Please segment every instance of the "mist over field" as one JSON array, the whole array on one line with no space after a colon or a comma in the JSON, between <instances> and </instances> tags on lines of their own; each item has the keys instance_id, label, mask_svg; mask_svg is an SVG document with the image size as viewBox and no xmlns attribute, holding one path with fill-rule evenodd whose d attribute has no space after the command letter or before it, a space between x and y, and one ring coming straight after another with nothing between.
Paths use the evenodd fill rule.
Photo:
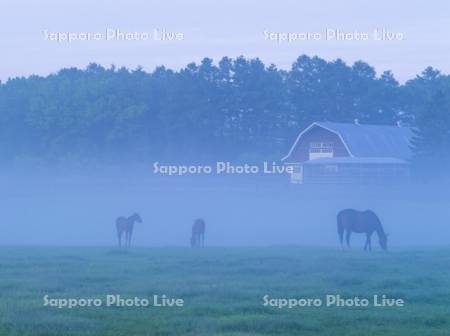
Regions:
<instances>
[{"instance_id":1,"label":"mist over field","mask_svg":"<svg viewBox=\"0 0 450 336\"><path fill-rule=\"evenodd\" d=\"M205 175L163 176L154 174L151 166L138 168L102 169L88 171L51 170L30 172L18 171L5 171L1 174L2 230L0 245L88 245L117 246L115 219L119 216L128 216L135 212L140 213L144 223L136 223L132 242L133 246L188 246L193 221L200 217L206 220L206 246L249 246L298 244L339 247L336 229L336 215L341 209L352 208L360 210L371 209L379 216L385 230L389 235L389 247L449 245L450 239L448 211L450 204L450 197L443 185L414 182L396 185L290 185L288 175ZM352 249L362 249L366 235L352 234ZM374 248L379 249L377 236L373 238Z\"/></svg>"},{"instance_id":2,"label":"mist over field","mask_svg":"<svg viewBox=\"0 0 450 336\"><path fill-rule=\"evenodd\" d=\"M450 1L373 2L293 1L262 2L150 1L13 1L0 4L0 210L0 336L296 336L450 336L450 76L448 20Z\"/></svg>"},{"instance_id":3,"label":"mist over field","mask_svg":"<svg viewBox=\"0 0 450 336\"><path fill-rule=\"evenodd\" d=\"M449 245L448 214L450 198L447 194L450 141L448 130L450 102L450 76L430 67L403 85L399 84L389 71L377 76L374 68L361 61L349 66L340 60L330 62L303 54L293 63L291 71L285 72L264 64L258 59L224 57L217 65L209 58L178 71L162 67L151 73L123 68L105 68L93 63L85 69L65 69L46 77L15 78L0 84L0 147L2 219L1 245L117 246L115 221L119 217L139 213L144 223L136 223L131 246L189 246L192 224L197 217L206 220L206 246L222 246L313 245L339 247L335 217L341 209L373 210L379 217L386 232L390 234L388 248L416 245L424 246ZM286 155L300 131L320 120L351 124L411 127L411 178L409 182L360 185L332 184L292 185L287 174L271 174L205 174L170 176L153 173L153 162L158 160L180 164L206 164L224 160L240 164L273 160L282 166L279 160ZM363 248L365 235L353 234L352 243L354 249Z\"/></svg>"}]
</instances>

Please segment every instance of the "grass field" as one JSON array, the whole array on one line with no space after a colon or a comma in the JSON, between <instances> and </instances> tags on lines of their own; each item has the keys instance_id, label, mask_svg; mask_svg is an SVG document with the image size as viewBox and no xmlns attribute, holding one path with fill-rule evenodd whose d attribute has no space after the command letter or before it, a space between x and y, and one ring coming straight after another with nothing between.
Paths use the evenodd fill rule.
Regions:
<instances>
[{"instance_id":1,"label":"grass field","mask_svg":"<svg viewBox=\"0 0 450 336\"><path fill-rule=\"evenodd\" d=\"M38 248L2 247L0 253L0 335L251 335L433 335L450 335L450 249L413 249L367 254L359 251L343 252L337 250L293 247L244 248L208 248L201 250L174 248L133 249L124 251L108 248ZM391 297L405 299L405 307L348 307L344 308L328 307L279 308L263 306L263 295L275 298L322 298L327 294L339 294L344 297L370 298L375 294L385 294ZM182 298L185 302L184 307L89 307L68 309L44 306L44 295L54 298L102 298L107 294L119 294L124 297L148 297L165 294L170 297Z\"/></svg>"}]
</instances>

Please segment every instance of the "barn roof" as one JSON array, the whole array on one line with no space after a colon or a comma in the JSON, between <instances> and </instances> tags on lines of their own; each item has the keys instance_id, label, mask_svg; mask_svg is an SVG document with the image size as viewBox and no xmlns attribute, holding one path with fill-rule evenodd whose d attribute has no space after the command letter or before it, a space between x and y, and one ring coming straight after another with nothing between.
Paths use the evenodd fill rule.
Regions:
<instances>
[{"instance_id":1,"label":"barn roof","mask_svg":"<svg viewBox=\"0 0 450 336\"><path fill-rule=\"evenodd\" d=\"M314 127L321 127L336 134L340 137L349 153L353 157L388 157L406 160L410 159L412 154L410 146L410 141L413 135L411 128L394 126L378 125L353 124L349 123L322 122L315 122L300 133L288 154L283 160L289 158L303 134Z\"/></svg>"}]
</instances>

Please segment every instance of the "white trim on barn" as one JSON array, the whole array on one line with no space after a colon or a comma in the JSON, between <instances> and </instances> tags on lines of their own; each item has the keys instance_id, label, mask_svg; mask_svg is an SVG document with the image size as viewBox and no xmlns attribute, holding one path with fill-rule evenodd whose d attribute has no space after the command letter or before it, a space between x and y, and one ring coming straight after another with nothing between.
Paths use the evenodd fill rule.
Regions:
<instances>
[{"instance_id":1,"label":"white trim on barn","mask_svg":"<svg viewBox=\"0 0 450 336\"><path fill-rule=\"evenodd\" d=\"M300 132L286 156L281 159L285 165L292 165L296 169L291 176L291 183L325 183L375 181L383 182L409 179L409 161L412 155L410 141L413 135L412 128L384 125L368 125L327 122L314 122ZM330 155L321 155L311 156L311 141L309 145L309 160L305 161L306 149L302 142L303 137L315 127L317 127L338 137L347 153L346 155L341 151L338 156ZM322 142L320 133L313 136L312 141ZM322 141L329 141L327 136Z\"/></svg>"},{"instance_id":2,"label":"white trim on barn","mask_svg":"<svg viewBox=\"0 0 450 336\"><path fill-rule=\"evenodd\" d=\"M314 122L300 133L297 137L294 143L291 147L287 155L281 159L281 161L285 161L291 155L300 139L303 135L315 126L320 127L332 133L337 135L343 144L348 153L350 157L354 157L348 146L340 133L336 131L324 126L317 122Z\"/></svg>"}]
</instances>

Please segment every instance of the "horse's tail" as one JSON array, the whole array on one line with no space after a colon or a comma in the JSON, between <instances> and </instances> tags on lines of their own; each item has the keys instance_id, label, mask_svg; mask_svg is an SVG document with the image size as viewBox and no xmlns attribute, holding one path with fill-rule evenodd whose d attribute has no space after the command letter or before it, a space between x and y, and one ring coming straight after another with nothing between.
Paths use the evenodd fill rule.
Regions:
<instances>
[{"instance_id":1,"label":"horse's tail","mask_svg":"<svg viewBox=\"0 0 450 336\"><path fill-rule=\"evenodd\" d=\"M115 222L116 232L117 232L118 244L119 248L121 247L122 243L121 244L122 230L122 226L124 218L122 217L118 217Z\"/></svg>"},{"instance_id":2,"label":"horse's tail","mask_svg":"<svg viewBox=\"0 0 450 336\"><path fill-rule=\"evenodd\" d=\"M115 225L117 229L118 230L119 230L125 221L125 218L121 216L122 217L118 217L115 221Z\"/></svg>"},{"instance_id":3,"label":"horse's tail","mask_svg":"<svg viewBox=\"0 0 450 336\"><path fill-rule=\"evenodd\" d=\"M343 246L343 237L345 229L345 227L342 218L342 212L339 212L337 216L337 228L340 244L342 248Z\"/></svg>"}]
</instances>

